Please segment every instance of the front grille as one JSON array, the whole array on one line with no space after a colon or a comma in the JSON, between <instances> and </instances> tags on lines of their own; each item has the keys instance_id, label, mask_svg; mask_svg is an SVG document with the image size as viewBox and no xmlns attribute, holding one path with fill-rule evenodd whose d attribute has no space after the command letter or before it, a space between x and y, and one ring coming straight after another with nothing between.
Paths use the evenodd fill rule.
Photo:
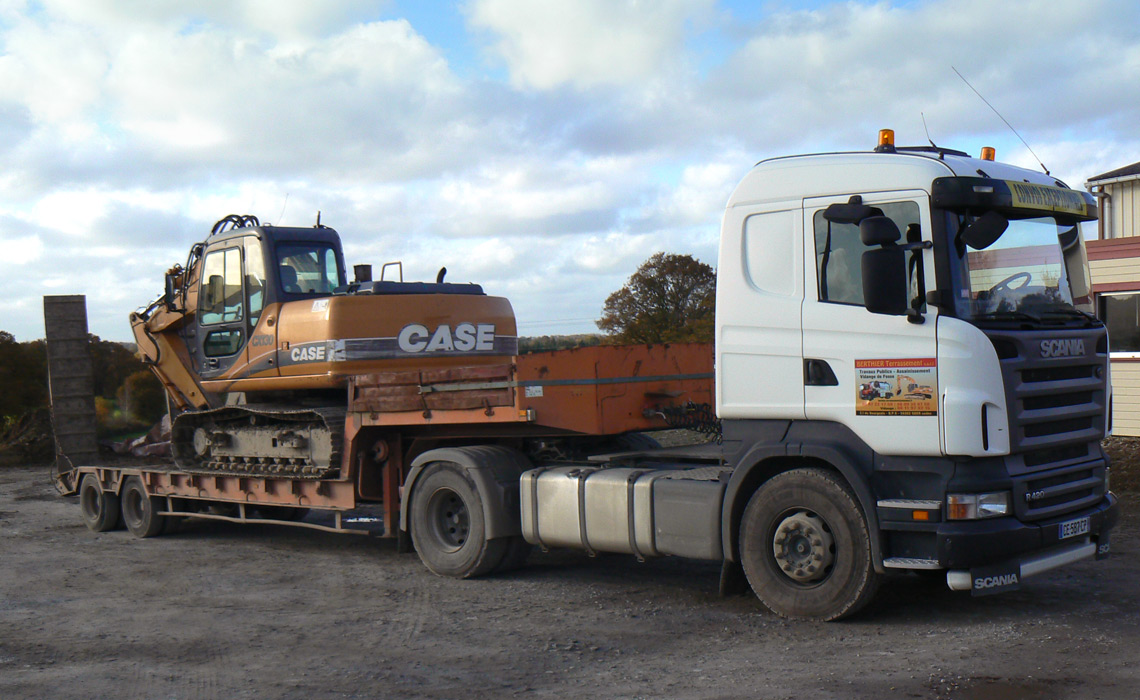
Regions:
<instances>
[{"instance_id":1,"label":"front grille","mask_svg":"<svg viewBox=\"0 0 1140 700\"><path fill-rule=\"evenodd\" d=\"M1020 455L1026 467L1031 467L1046 464L1056 464L1089 457L1089 443L1025 452Z\"/></svg>"},{"instance_id":2,"label":"front grille","mask_svg":"<svg viewBox=\"0 0 1140 700\"><path fill-rule=\"evenodd\" d=\"M1013 489L1015 514L1023 521L1039 520L1058 516L1094 505L1104 497L1105 464L1102 459L1092 464L1088 463L1042 472L1014 479Z\"/></svg>"},{"instance_id":3,"label":"front grille","mask_svg":"<svg viewBox=\"0 0 1140 700\"><path fill-rule=\"evenodd\" d=\"M1027 410L1037 410L1051 408L1056 408L1066 406L1072 406L1091 403L1093 400L1092 392L1073 392L1075 393L1050 395L1023 398L1022 406Z\"/></svg>"},{"instance_id":4,"label":"front grille","mask_svg":"<svg viewBox=\"0 0 1140 700\"><path fill-rule=\"evenodd\" d=\"M1088 445L1103 439L1107 397L1106 377L1107 353L1099 352L1105 332L1103 328L1084 329L1018 330L985 330L999 353L1005 391L1009 423L1010 455L1008 459L1011 475L1047 470L1085 460L1089 457ZM1085 354L1069 357L1042 357L1043 340L1082 340Z\"/></svg>"},{"instance_id":5,"label":"front grille","mask_svg":"<svg viewBox=\"0 0 1140 700\"><path fill-rule=\"evenodd\" d=\"M1066 366L1035 369L1027 369L1022 371L1022 381L1029 383L1062 381L1088 378L1094 376L1095 366Z\"/></svg>"},{"instance_id":6,"label":"front grille","mask_svg":"<svg viewBox=\"0 0 1140 700\"><path fill-rule=\"evenodd\" d=\"M1031 438L1035 438L1045 436L1049 436L1077 431L1086 430L1092 426L1092 422L1091 418L1080 418L1076 419L1071 419L1030 424L1024 425L1024 436Z\"/></svg>"}]
</instances>

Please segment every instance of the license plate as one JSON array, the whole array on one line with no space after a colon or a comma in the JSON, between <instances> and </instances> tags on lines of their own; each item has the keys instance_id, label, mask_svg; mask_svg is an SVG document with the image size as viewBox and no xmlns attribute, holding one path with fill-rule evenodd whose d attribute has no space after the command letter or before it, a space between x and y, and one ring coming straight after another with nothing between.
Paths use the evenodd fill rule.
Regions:
<instances>
[{"instance_id":1,"label":"license plate","mask_svg":"<svg viewBox=\"0 0 1140 700\"><path fill-rule=\"evenodd\" d=\"M1058 535L1059 539L1064 539L1088 533L1090 530L1090 517L1086 517L1061 523L1060 522Z\"/></svg>"}]
</instances>

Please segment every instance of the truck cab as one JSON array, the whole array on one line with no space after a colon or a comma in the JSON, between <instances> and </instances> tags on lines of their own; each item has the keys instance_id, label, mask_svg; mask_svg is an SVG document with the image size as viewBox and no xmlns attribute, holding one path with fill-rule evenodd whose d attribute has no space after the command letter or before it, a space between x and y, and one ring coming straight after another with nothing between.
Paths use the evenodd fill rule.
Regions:
<instances>
[{"instance_id":1,"label":"truck cab","mask_svg":"<svg viewBox=\"0 0 1140 700\"><path fill-rule=\"evenodd\" d=\"M716 335L716 395L727 463L736 465L726 496L727 557L742 556L740 519L745 504L732 505L733 487L746 489L799 460L830 470L858 502L866 517L875 569L945 570L949 587L981 594L1014 588L1024 576L1079 558L1109 553L1108 534L1117 517L1116 499L1108 492L1108 461L1099 443L1110 431L1110 390L1106 327L1094 317L1090 276L1080 224L1097 218L1092 197L1044 174L940 148L897 148L886 138L874 152L803 155L760 162L733 191L724 215L718 267ZM903 390L884 400L883 384Z\"/></svg>"}]
</instances>

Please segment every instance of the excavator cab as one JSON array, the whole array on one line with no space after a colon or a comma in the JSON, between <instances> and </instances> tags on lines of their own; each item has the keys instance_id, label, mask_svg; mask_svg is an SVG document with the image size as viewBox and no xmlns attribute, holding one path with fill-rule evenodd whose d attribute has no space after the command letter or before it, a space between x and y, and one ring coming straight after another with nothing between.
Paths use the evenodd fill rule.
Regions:
<instances>
[{"instance_id":1,"label":"excavator cab","mask_svg":"<svg viewBox=\"0 0 1140 700\"><path fill-rule=\"evenodd\" d=\"M251 374L259 369L249 366L260 356L266 367L260 369L272 371L272 360L263 353L276 346L276 331L272 310L289 301L327 297L345 286L345 266L338 233L329 227L302 228L263 226L255 221L253 226L218 230L218 226L203 246L195 322L183 327L184 341L195 371L204 381L233 374L232 370L248 367ZM263 351L251 354L251 345Z\"/></svg>"}]
</instances>

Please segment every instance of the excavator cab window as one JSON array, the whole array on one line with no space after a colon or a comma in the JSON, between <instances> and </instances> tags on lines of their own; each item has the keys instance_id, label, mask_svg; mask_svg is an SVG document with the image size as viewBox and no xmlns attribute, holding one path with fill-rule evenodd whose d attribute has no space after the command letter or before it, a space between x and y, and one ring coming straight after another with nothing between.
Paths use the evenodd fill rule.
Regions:
<instances>
[{"instance_id":1,"label":"excavator cab window","mask_svg":"<svg viewBox=\"0 0 1140 700\"><path fill-rule=\"evenodd\" d=\"M242 319L244 305L240 248L229 248L210 252L205 256L203 278L205 282L201 295L200 312L200 322L205 325L238 321Z\"/></svg>"},{"instance_id":2,"label":"excavator cab window","mask_svg":"<svg viewBox=\"0 0 1140 700\"><path fill-rule=\"evenodd\" d=\"M335 248L327 243L291 243L277 245L278 270L282 291L288 293L320 294L331 295L336 288L345 284Z\"/></svg>"},{"instance_id":3,"label":"excavator cab window","mask_svg":"<svg viewBox=\"0 0 1140 700\"><path fill-rule=\"evenodd\" d=\"M265 288L266 278L261 243L255 237L246 237L245 242L246 273L245 277L249 324L251 329L257 326L265 301Z\"/></svg>"}]
</instances>

